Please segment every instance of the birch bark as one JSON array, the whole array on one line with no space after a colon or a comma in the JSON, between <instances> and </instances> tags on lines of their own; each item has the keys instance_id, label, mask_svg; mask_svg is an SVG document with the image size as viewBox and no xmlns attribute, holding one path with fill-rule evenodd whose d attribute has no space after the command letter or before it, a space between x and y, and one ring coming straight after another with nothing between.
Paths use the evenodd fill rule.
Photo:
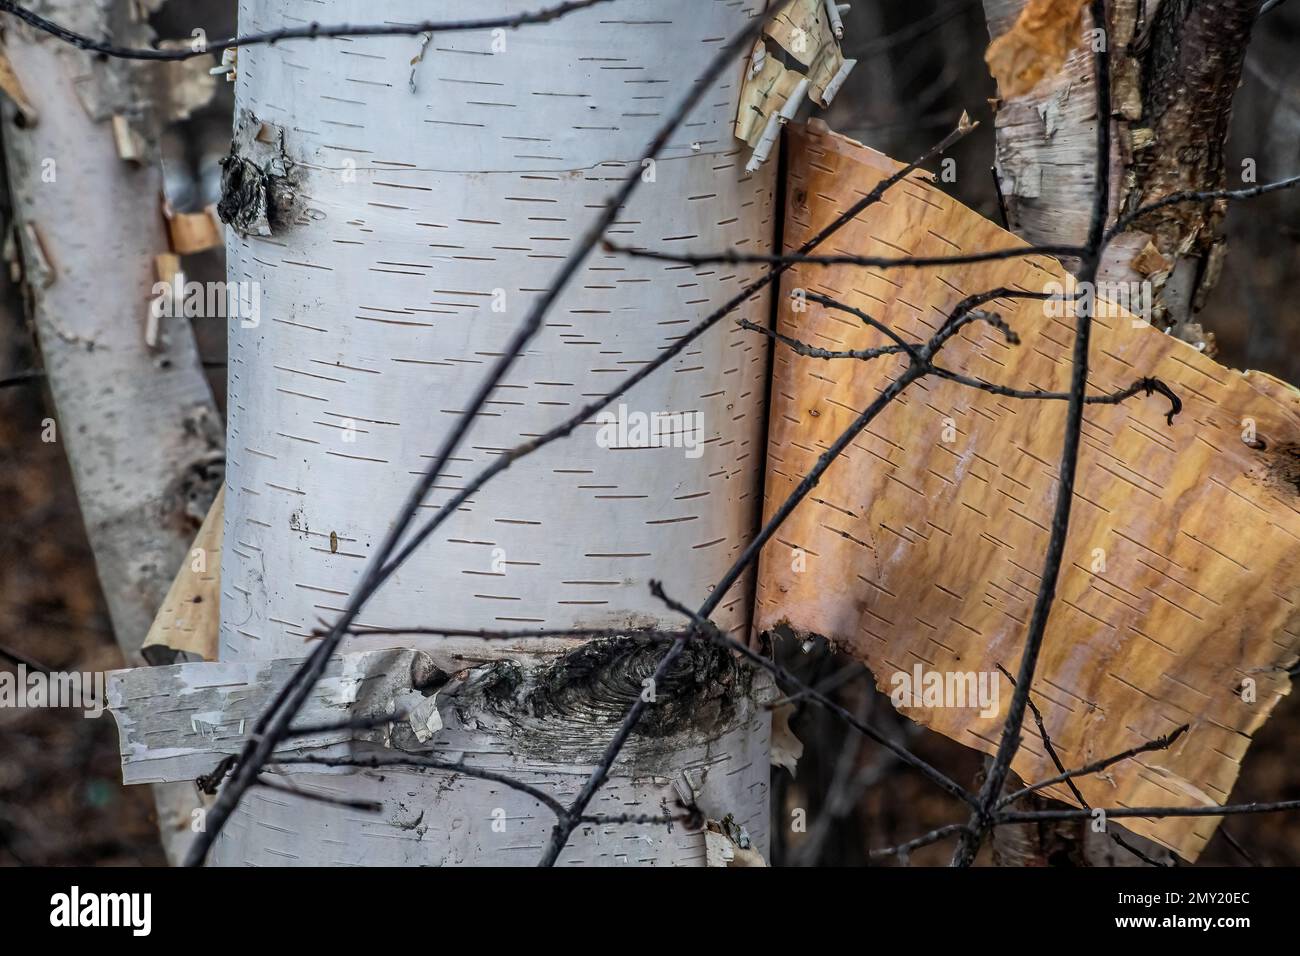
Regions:
<instances>
[{"instance_id":1,"label":"birch bark","mask_svg":"<svg viewBox=\"0 0 1300 956\"><path fill-rule=\"evenodd\" d=\"M644 182L610 237L621 243L769 249L775 240L774 163L747 175L747 150L732 135L742 62L709 92L658 161L642 163L650 136L718 47L764 4L668 0L604 5L521 31L268 45L239 51L234 168L269 170L264 220L257 190L228 190L228 276L256 300L258 315L230 320L229 449L220 648L223 663L300 657L313 630L337 612L367 566L368 554L489 363L620 177L642 165ZM717 329L613 408L614 422L594 422L510 468L423 546L361 613L362 628L422 625L474 628L681 627L647 590L653 576L679 597L702 599L752 533L760 495L767 354L764 340L729 326ZM434 750L518 776L564 800L575 794L658 655L635 641L577 648L574 641L508 643L371 635L350 639L347 651L403 645L425 650L453 680L439 689ZM294 777L295 785L384 803L376 817L266 791L249 793L214 847L214 863L535 864L554 820L535 799L480 780L389 770ZM633 372L756 273L748 268L691 270L595 252L484 412L427 506L433 509L469 476ZM589 812L662 814L688 793L714 818L731 814L766 851L769 719L730 659L691 654L662 697ZM704 837L679 828L590 825L578 830L561 863L702 864ZM308 22L368 22L375 10L359 0L241 0L241 34ZM456 1L439 5L440 17L486 17L519 11L516 3ZM716 618L729 630L748 629L749 584L731 593ZM428 16L427 4L403 0L385 6L384 18L400 22ZM767 323L768 298L756 295L738 314Z\"/></svg>"},{"instance_id":2,"label":"birch bark","mask_svg":"<svg viewBox=\"0 0 1300 956\"><path fill-rule=\"evenodd\" d=\"M1178 192L1249 186L1225 167L1225 144L1232 107L1261 0L1111 0L1105 38L1114 76L1110 121L1114 127L1111 173L1112 218ZM1090 62L1093 25L1084 6L1081 36L1060 69L1026 93L997 101L997 168L1011 229L1034 244L1080 244L1086 239L1089 198L1094 192L1094 125L1098 120ZM1152 284L1150 320L1196 345L1213 346L1195 318L1219 277L1226 249L1221 228L1226 205L1219 203L1177 205L1148 218L1110 244L1098 281ZM995 39L1012 29L1027 0L984 0L990 35Z\"/></svg>"}]
</instances>

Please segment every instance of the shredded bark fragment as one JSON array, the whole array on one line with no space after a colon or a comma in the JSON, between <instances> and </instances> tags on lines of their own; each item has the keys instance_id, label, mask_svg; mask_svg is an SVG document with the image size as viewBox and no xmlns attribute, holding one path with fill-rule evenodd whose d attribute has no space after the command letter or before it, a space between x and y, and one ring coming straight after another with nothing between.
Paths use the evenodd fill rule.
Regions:
<instances>
[{"instance_id":1,"label":"shredded bark fragment","mask_svg":"<svg viewBox=\"0 0 1300 956\"><path fill-rule=\"evenodd\" d=\"M268 236L289 226L296 220L300 205L292 177L293 163L285 153L283 129L260 121L254 114L243 110L237 121L229 155L222 160L222 195L217 207L218 218L244 236Z\"/></svg>"},{"instance_id":2,"label":"shredded bark fragment","mask_svg":"<svg viewBox=\"0 0 1300 956\"><path fill-rule=\"evenodd\" d=\"M695 643L688 646L660 686L648 688L643 682L650 678L664 650L664 643L643 638L625 638L585 643L542 670L536 677L535 687L526 694L525 705L536 717L560 717L595 723L620 722L632 700L653 690L654 702L634 731L648 737L664 737L680 731L695 721L705 726L725 725L732 720L736 695L741 688L741 672L732 654L711 644Z\"/></svg>"},{"instance_id":3,"label":"shredded bark fragment","mask_svg":"<svg viewBox=\"0 0 1300 956\"><path fill-rule=\"evenodd\" d=\"M1030 91L1046 76L1055 75L1078 40L1085 0L1029 0L1011 30L994 40L986 54L986 61L992 74L997 81L1000 94L1005 98L1020 96Z\"/></svg>"}]
</instances>

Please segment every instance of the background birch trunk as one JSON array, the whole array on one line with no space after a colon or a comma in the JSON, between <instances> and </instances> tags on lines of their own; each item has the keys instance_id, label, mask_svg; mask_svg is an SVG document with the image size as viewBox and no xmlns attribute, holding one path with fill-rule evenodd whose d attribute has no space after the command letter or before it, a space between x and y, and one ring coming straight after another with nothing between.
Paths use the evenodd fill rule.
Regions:
<instances>
[{"instance_id":1,"label":"background birch trunk","mask_svg":"<svg viewBox=\"0 0 1300 956\"><path fill-rule=\"evenodd\" d=\"M1226 145L1233 98L1240 85L1246 53L1262 0L1111 0L1105 38L1114 76L1111 119L1114 129L1111 169L1112 219L1177 192L1239 188L1254 182L1252 171L1226 169ZM1090 63L1093 28L1085 3L1058 2L1036 6L1081 12L1080 29L1063 64L1024 93L1003 96L996 104L997 168L1010 228L1031 243L1080 244L1085 239L1093 177L1095 94ZM1147 218L1111 243L1098 281L1152 283L1151 321L1193 343L1213 347L1195 318L1219 277L1226 248L1222 234L1226 202L1176 205ZM991 38L1010 32L1027 6L1026 0L984 0Z\"/></svg>"},{"instance_id":2,"label":"background birch trunk","mask_svg":"<svg viewBox=\"0 0 1300 956\"><path fill-rule=\"evenodd\" d=\"M715 50L764 4L670 0L652 5L604 5L521 31L278 44L239 51L235 130L222 209L228 229L228 272L261 314L229 321L229 460L222 576L221 661L301 657L314 630L337 613L367 566L368 554L504 341L592 217ZM651 576L688 603L702 598L752 534L759 501L768 356L765 341L726 324L627 395L611 422L594 422L510 468L431 538L361 612L360 630L417 626L502 629L682 626L648 591ZM426 680L433 751L512 775L568 801L578 790L663 650L636 640L491 642L374 633L350 639L346 651L409 645L428 652L438 667ZM255 788L242 802L214 847L214 863L536 864L554 819L534 798L479 779L389 769L294 776L295 787L384 803L374 816ZM689 269L595 252L485 411L428 505L432 507L505 450L540 433L641 366L756 273L751 269ZM588 812L665 814L684 796L717 820L730 814L766 852L769 717L730 656L701 651L685 655ZM648 246L698 237L697 248L771 249L775 241L774 162L752 175L732 131L742 66L739 61L693 113L658 162L644 162L643 184L610 238ZM584 825L574 835L561 863L703 864L704 836L681 827ZM354 0L242 0L241 34L296 24L373 21L373 6ZM459 0L438 6L440 18L489 17L520 11L519 4ZM715 619L737 634L748 631L749 583L730 594ZM403 0L385 6L385 20L414 21L429 15L427 3ZM756 295L736 316L769 322L768 298Z\"/></svg>"},{"instance_id":3,"label":"background birch trunk","mask_svg":"<svg viewBox=\"0 0 1300 956\"><path fill-rule=\"evenodd\" d=\"M147 139L152 106L123 63L98 63L57 41L14 25L6 30L4 49L26 93L30 110L5 100L4 146L28 301L57 418L54 434L66 452L116 638L129 667L142 664L140 645L220 482L223 453L221 424L185 319L165 320L155 348L145 342L156 256L169 250L161 209L161 169L145 153L137 164L123 160L115 146L113 114L132 121ZM47 14L88 34L128 38L148 28L131 18L135 4L63 0L46 4ZM164 849L173 861L182 855L190 835L190 810L199 804L191 784L155 787Z\"/></svg>"},{"instance_id":4,"label":"background birch trunk","mask_svg":"<svg viewBox=\"0 0 1300 956\"><path fill-rule=\"evenodd\" d=\"M1176 192L1240 188L1244 184L1225 167L1225 146L1232 109L1260 0L1109 0L1105 37L1113 72L1111 184L1112 209L1109 221ZM1008 228L1033 244L1082 244L1086 239L1094 178L1096 95L1091 66L1092 23L1086 3L1060 2L1035 6L1082 11L1065 62L1026 91L996 101L997 176L1005 200ZM1195 319L1218 278L1226 250L1222 229L1226 202L1170 206L1115 239L1103 260L1098 283L1151 283L1150 322L1212 351L1214 335ZM1085 863L1091 865L1141 865L1142 859L1081 822L999 827L994 834L994 850L1004 864ZM1033 0L983 0L990 36L994 41L1017 28L1017 20ZM1123 840L1153 859L1168 862L1168 852L1144 838L1126 835Z\"/></svg>"}]
</instances>

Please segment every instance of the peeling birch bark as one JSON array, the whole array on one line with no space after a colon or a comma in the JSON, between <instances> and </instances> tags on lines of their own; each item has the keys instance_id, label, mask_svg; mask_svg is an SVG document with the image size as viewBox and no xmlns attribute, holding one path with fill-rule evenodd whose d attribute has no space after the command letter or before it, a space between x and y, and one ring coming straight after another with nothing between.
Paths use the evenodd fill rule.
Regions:
<instances>
[{"instance_id":1,"label":"peeling birch bark","mask_svg":"<svg viewBox=\"0 0 1300 956\"><path fill-rule=\"evenodd\" d=\"M1044 75L1025 92L1017 95L1006 93L996 105L996 166L1011 230L1032 244L1060 243L1082 245L1086 240L1095 180L1093 157L1095 153L1096 92L1092 77L1092 52L1084 45L1085 31L1092 28L1089 12L1071 0L1046 5L1075 9L1077 29L1061 67ZM985 0L984 7L994 45L989 54L993 57L998 39L1014 35L1020 15L1025 12L1026 0ZM1131 39L1131 34L1110 37L1112 51ZM1115 161L1111 170L1122 174L1123 164ZM1120 4L1136 5L1137 0L1119 0Z\"/></svg>"},{"instance_id":2,"label":"peeling birch bark","mask_svg":"<svg viewBox=\"0 0 1300 956\"><path fill-rule=\"evenodd\" d=\"M223 486L219 491L145 638L141 652L153 665L186 661L213 661L217 659L217 637L219 626L220 560L224 522L224 504L225 490Z\"/></svg>"},{"instance_id":3,"label":"peeling birch bark","mask_svg":"<svg viewBox=\"0 0 1300 956\"><path fill-rule=\"evenodd\" d=\"M113 671L106 677L107 704L119 726L124 783L129 784L188 781L210 772L220 756L237 754L250 728L300 660L287 660L231 663L189 663ZM299 726L333 724L361 717L395 715L424 700L418 690L436 670L431 658L422 652L398 649L347 654L335 657L298 717ZM283 754L345 754L347 750L334 745L392 736L373 730L339 730L292 740L283 749ZM158 700L167 700L167 708L157 707Z\"/></svg>"},{"instance_id":4,"label":"peeling birch bark","mask_svg":"<svg viewBox=\"0 0 1300 956\"><path fill-rule=\"evenodd\" d=\"M156 256L169 248L161 217L161 175L155 167L126 164L117 157L107 124L94 121L66 92L88 77L88 61L52 39L30 39L21 27L8 31L7 52L42 118L34 128L13 123L13 107L6 106L5 148L34 321L82 509L114 627L129 661L137 661L141 642L221 481L222 428L186 322L166 320L156 352L144 344ZM81 22L67 3L69 22Z\"/></svg>"},{"instance_id":5,"label":"peeling birch bark","mask_svg":"<svg viewBox=\"0 0 1300 956\"><path fill-rule=\"evenodd\" d=\"M499 349L620 177L640 165L646 179L612 236L623 243L770 248L774 233L772 169L745 174L745 147L731 138L744 63L720 80L657 161L642 164L647 142L690 78L763 3L668 0L648 10L608 7L513 32L280 44L241 50L236 87L238 122L222 205L231 281L257 283L262 320L254 328L230 322L230 454L223 561L220 660L235 663L301 657L305 637L340 610L391 518ZM669 436L650 447L597 421L516 465L480 493L397 572L360 615L361 627L437 626L488 628L681 625L647 590L652 574L675 594L701 597L742 549L757 517L767 359L766 344L728 325L629 394L614 415L698 414L700 445L682 448L694 435ZM437 506L463 479L629 374L758 273L749 267L699 273L596 251L485 411L429 505ZM213 863L360 862L535 863L552 821L531 802L470 781L388 770L331 777L338 792L373 794L445 831L438 839L276 793L242 803L214 848ZM765 847L767 823L767 714L759 712L741 730L693 726L695 745L660 763L620 764L595 809L660 814L667 780L703 761L729 812ZM585 835L566 851L561 862L704 862L703 836L659 828ZM462 739L466 752L528 765L530 776L561 795L577 793L588 756L551 760L528 745L543 729L527 724L506 737ZM374 17L366 3L242 0L239 29L254 32L312 20L359 22ZM508 657L532 674L574 643L453 642L424 637L415 649L459 656L458 668ZM716 620L735 633L748 629L750 586L741 586L721 606ZM497 15L515 6L464 0L439 7L447 17ZM618 722L605 715L589 720L577 739L605 741ZM428 5L405 0L385 7L389 20L417 20ZM350 652L393 645L391 634L350 638ZM760 294L738 313L766 322L769 297ZM495 806L508 808L506 833L488 828Z\"/></svg>"},{"instance_id":6,"label":"peeling birch bark","mask_svg":"<svg viewBox=\"0 0 1300 956\"><path fill-rule=\"evenodd\" d=\"M161 174L155 165L124 163L116 148L110 117L132 111L131 123L146 124L151 105L135 84L141 74L120 64L97 62L55 40L14 24L6 29L5 49L10 67L31 100L26 109L5 104L5 154L21 244L29 303L58 420L58 439L65 448L116 638L128 663L140 663L140 645L219 483L224 452L221 422L198 360L191 330L184 319L166 322L155 350L145 340L155 256L169 249L161 217ZM97 36L112 30L125 43L148 27L132 19L135 7L128 3L51 0L42 11L72 28ZM156 791L164 849L175 861L189 841L189 810L198 804L190 787Z\"/></svg>"},{"instance_id":7,"label":"peeling birch bark","mask_svg":"<svg viewBox=\"0 0 1300 956\"><path fill-rule=\"evenodd\" d=\"M810 100L823 108L828 107L857 61L843 59L839 44L844 29L834 4L823 0L796 0L768 22L750 55L741 91L735 126L735 135L754 148L746 167L755 170L766 161L778 141L781 128L793 119L805 100Z\"/></svg>"},{"instance_id":8,"label":"peeling birch bark","mask_svg":"<svg viewBox=\"0 0 1300 956\"><path fill-rule=\"evenodd\" d=\"M214 205L200 212L192 213L178 213L165 204L164 211L172 250L179 255L189 255L224 246L223 230Z\"/></svg>"},{"instance_id":9,"label":"peeling birch bark","mask_svg":"<svg viewBox=\"0 0 1300 956\"><path fill-rule=\"evenodd\" d=\"M408 753L510 775L568 803L600 757L611 723L641 688L638 677L651 672L663 645L616 641L585 645L584 652L601 676L602 693L565 698L578 706L556 710L557 674L546 666L530 671L505 661L472 667L451 678L436 664L441 655L406 649L349 653L333 659L297 721L300 726L330 724L362 716L396 715L403 718L368 730L324 732L295 740L281 752L315 759L387 757ZM279 791L252 791L230 839L279 864L533 865L554 817L535 797L463 773L435 770L414 772L388 766L359 772L322 764L293 767L292 784L308 792L380 801L384 809L376 815L311 804ZM711 816L750 802L767 787L768 718L755 693L770 697L768 682L750 687L750 674L727 653L701 648L662 692L679 697L678 709L652 715L649 732L632 736L610 782L587 811L593 815L681 813L679 800L690 799ZM182 665L114 672L108 684L109 705L120 725L125 782L188 780L211 771L216 755L237 753L249 728L298 660ZM706 833L675 825L588 824L578 830L562 862L596 865L705 865ZM766 846L766 816L744 820L752 845ZM712 682L697 680L705 657Z\"/></svg>"},{"instance_id":10,"label":"peeling birch bark","mask_svg":"<svg viewBox=\"0 0 1300 956\"><path fill-rule=\"evenodd\" d=\"M1291 686L1287 670L1300 649L1299 391L1266 375L1226 370L1195 349L1115 308L1096 317L1090 391L1104 393L1154 375L1178 392L1186 407L1171 428L1158 398L1088 408L1069 548L1042 653L1035 697L1066 767L1077 767L1190 725L1171 750L1151 752L1076 782L1092 806L1208 806L1226 803L1252 735ZM1012 400L929 378L897 402L855 442L783 528L760 565L756 628L785 624L832 638L869 665L886 694L899 672L996 673L1019 659L1048 531L1064 402ZM1040 292L1069 277L1054 259L1032 257L942 269L793 268L782 292L804 287L862 309L912 339L924 339L965 295L1003 286ZM775 358L766 497L769 510L779 504L824 448L897 371L896 359L833 365L782 350ZM834 251L865 255L944 255L1015 247L1021 242L915 176L837 234ZM1064 391L1068 382L1071 315L1048 319L1042 302L1011 300L994 305L1023 341L1013 348L984 326L970 327L943 352L941 365L1011 387ZM843 137L808 131L792 136L785 247L791 251L899 165ZM879 347L885 338L852 318L808 303L806 312L779 309L780 332L832 350ZM993 753L1012 690L1003 681L996 715L982 717L977 706L904 708L906 715L969 746ZM1215 818L1126 819L1124 826L1194 860L1218 824ZM1057 773L1034 733L1028 733L1012 768L1028 783ZM1072 803L1060 785L1043 793Z\"/></svg>"},{"instance_id":11,"label":"peeling birch bark","mask_svg":"<svg viewBox=\"0 0 1300 956\"><path fill-rule=\"evenodd\" d=\"M1135 44L1142 47L1141 121L1129 124L1130 187L1123 199L1125 213L1181 191L1235 188L1245 177L1228 178L1226 147L1233 103L1262 0L1164 0L1151 13ZM1150 278L1161 291L1155 318L1166 320L1185 340L1204 341L1193 321L1217 281L1226 249L1222 229L1227 203L1222 201L1210 204L1175 206L1154 215L1130 233L1145 238L1167 268L1144 272L1141 262L1132 262L1128 271L1131 278Z\"/></svg>"}]
</instances>

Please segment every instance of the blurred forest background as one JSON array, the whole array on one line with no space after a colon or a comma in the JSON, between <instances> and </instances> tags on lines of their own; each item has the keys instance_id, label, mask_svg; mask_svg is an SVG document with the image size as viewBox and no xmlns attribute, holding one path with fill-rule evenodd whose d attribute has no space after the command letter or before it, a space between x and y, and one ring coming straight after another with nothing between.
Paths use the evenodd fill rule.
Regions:
<instances>
[{"instance_id":1,"label":"blurred forest background","mask_svg":"<svg viewBox=\"0 0 1300 956\"><path fill-rule=\"evenodd\" d=\"M41 420L53 414L18 292L0 275L0 642L0 647L53 668L86 671L120 667L62 446L40 441ZM832 128L903 160L919 154L953 126L963 109L985 124L956 147L957 181L942 187L993 220L1001 221L992 175L993 135L988 99L996 94L982 58L989 39L979 0L856 0L845 20L844 54L860 62L825 119ZM0 709L0 865L163 865L149 789L122 787L113 719L85 720L76 710ZM893 845L955 819L956 805L872 743L817 708L794 702L791 727L805 746L795 779L785 769L773 769L773 865L864 865L870 848ZM1261 370L1300 383L1300 299L1292 289L1300 270L1300 192L1286 191L1232 207L1228 220L1229 254L1222 278L1200 320L1217 339L1218 359L1228 366ZM1299 3L1280 6L1257 24L1234 113L1228 170L1254 159L1261 183L1300 172L1300 62L1289 55L1300 41ZM981 773L983 757L898 717L862 666L831 653L821 641L804 646L780 641L781 661L810 683L830 681L841 704L905 739L913 752L968 785ZM168 200L177 211L198 211L219 198L220 160L228 151L233 97L222 82L211 104L172 130L163 148ZM1300 696L1285 700L1254 741L1232 799L1237 802L1291 798L1300 792L1300 763L1288 757L1287 741L1300 732ZM1202 856L1202 865L1300 865L1300 814L1265 814L1231 819ZM236 33L234 5L224 0L169 0L153 20L160 38L188 38L197 26L213 38ZM225 408L225 321L219 318L193 321L217 403ZM224 256L217 250L184 259L185 277L201 281L224 279ZM916 852L912 865L946 865L952 848L943 842ZM794 808L807 810L807 832L791 833L789 823Z\"/></svg>"}]
</instances>

